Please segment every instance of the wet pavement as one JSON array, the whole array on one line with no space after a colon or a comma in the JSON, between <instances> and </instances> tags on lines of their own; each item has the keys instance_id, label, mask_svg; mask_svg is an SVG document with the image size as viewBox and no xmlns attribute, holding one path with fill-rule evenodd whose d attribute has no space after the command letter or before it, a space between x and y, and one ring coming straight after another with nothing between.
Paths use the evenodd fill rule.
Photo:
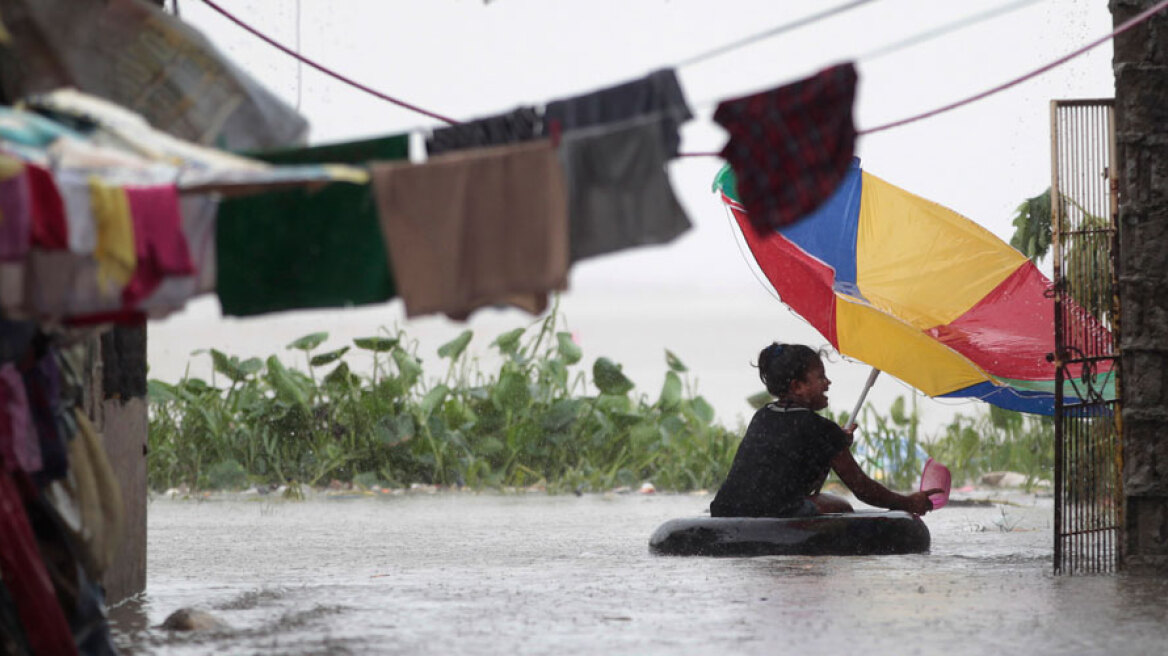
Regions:
<instances>
[{"instance_id":1,"label":"wet pavement","mask_svg":"<svg viewBox=\"0 0 1168 656\"><path fill-rule=\"evenodd\" d=\"M669 518L701 515L709 495L622 495L548 496L540 494L445 493L380 497L316 497L302 503L264 497L203 500L154 499L149 506L148 592L111 612L118 646L127 654L772 654L776 653L961 654L1163 654L1168 640L1168 581L1119 576L1055 577L1051 574L1051 501L1019 493L997 495L1009 503L984 506L950 506L925 518L933 535L930 554L869 557L767 557L728 559L656 557L647 552L648 536ZM170 613L184 606L209 611L231 628L180 634L157 628Z\"/></svg>"}]
</instances>

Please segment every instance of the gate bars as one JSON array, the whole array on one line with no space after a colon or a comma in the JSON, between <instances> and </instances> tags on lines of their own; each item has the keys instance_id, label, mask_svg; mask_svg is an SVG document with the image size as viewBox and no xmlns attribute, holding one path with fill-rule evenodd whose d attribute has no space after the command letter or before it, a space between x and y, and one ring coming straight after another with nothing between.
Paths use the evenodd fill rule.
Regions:
<instances>
[{"instance_id":1,"label":"gate bars","mask_svg":"<svg viewBox=\"0 0 1168 656\"><path fill-rule=\"evenodd\" d=\"M1056 362L1054 429L1055 445L1054 571L1059 574L1114 573L1120 561L1122 513L1118 323L1120 317L1116 289L1117 215L1114 102L1107 100L1056 100L1051 103L1052 131L1052 179L1051 192L1055 352L1049 356ZM1071 390L1082 402L1067 402L1063 394ZM1114 385L1114 395L1103 392Z\"/></svg>"}]
</instances>

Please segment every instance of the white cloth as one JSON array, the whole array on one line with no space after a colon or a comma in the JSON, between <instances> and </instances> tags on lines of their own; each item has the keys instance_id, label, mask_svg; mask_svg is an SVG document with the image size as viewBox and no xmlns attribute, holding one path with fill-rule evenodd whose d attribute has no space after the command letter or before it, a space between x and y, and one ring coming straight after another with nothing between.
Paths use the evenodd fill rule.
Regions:
<instances>
[{"instance_id":1,"label":"white cloth","mask_svg":"<svg viewBox=\"0 0 1168 656\"><path fill-rule=\"evenodd\" d=\"M97 239L96 226L92 211L91 192L87 175L76 171L59 171L56 177L58 189L64 204L65 216L68 233L68 247L71 252L79 254L91 254L95 251Z\"/></svg>"}]
</instances>

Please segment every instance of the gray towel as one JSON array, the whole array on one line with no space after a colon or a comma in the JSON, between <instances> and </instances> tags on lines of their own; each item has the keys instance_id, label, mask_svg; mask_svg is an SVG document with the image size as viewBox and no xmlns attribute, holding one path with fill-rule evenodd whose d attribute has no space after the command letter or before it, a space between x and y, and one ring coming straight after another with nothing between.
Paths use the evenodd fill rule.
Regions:
<instances>
[{"instance_id":1,"label":"gray towel","mask_svg":"<svg viewBox=\"0 0 1168 656\"><path fill-rule=\"evenodd\" d=\"M667 156L676 157L681 139L678 133L679 125L693 117L673 69L663 69L652 73L643 78L578 96L554 101L546 105L544 116L544 132L549 134L552 121L558 122L564 133L587 127L620 122L646 115L663 115L667 120L661 124Z\"/></svg>"},{"instance_id":2,"label":"gray towel","mask_svg":"<svg viewBox=\"0 0 1168 656\"><path fill-rule=\"evenodd\" d=\"M565 133L559 149L568 191L571 261L575 261L636 246L667 243L689 229L691 223L673 192L666 168L668 157L663 135L670 118L659 115Z\"/></svg>"}]
</instances>

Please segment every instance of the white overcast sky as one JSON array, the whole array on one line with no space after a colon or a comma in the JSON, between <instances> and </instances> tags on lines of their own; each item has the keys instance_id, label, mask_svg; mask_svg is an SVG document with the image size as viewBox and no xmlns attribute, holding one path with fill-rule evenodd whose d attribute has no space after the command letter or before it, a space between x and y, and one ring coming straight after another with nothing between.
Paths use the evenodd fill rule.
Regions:
<instances>
[{"instance_id":1,"label":"white overcast sky","mask_svg":"<svg viewBox=\"0 0 1168 656\"><path fill-rule=\"evenodd\" d=\"M844 2L660 0L362 0L219 0L239 17L291 47L298 43L303 53L374 88L459 120L472 118L628 80L724 44ZM859 139L857 148L865 169L894 184L960 212L1007 240L1013 212L1019 202L1046 189L1050 176L1050 100L1114 96L1109 42L1049 73L983 101L919 123ZM857 125L862 128L916 114L984 90L1043 65L1112 30L1106 0L1047 0L897 53L858 63ZM879 0L833 18L678 71L697 118L683 129L683 151L718 151L726 136L710 119L715 101L785 83L957 19L1007 4L1013 0ZM709 186L722 161L715 158L687 158L673 162L669 174L696 228L668 247L640 249L587 262L573 269L569 297L603 298L605 294L667 290L699 302L737 296L756 300L761 322L771 322L776 339L790 333L788 318L757 281L739 251L724 212ZM179 0L182 18L200 29L243 68L299 109L310 120L313 144L435 127L436 122L357 91L297 63L219 16L199 0ZM219 322L216 302L204 299L173 319L155 325L159 336L184 334L184 346L203 347L233 339L230 327L208 344L189 337L197 326L203 335L237 323ZM277 329L296 320L296 313L246 321L248 330ZM161 357L162 344L152 343L152 371L174 372L159 361L180 356L177 344ZM670 341L656 335L629 335L628 339L656 352ZM741 353L710 355L742 366L763 344L753 343ZM815 342L815 333L802 332L795 338Z\"/></svg>"}]
</instances>

